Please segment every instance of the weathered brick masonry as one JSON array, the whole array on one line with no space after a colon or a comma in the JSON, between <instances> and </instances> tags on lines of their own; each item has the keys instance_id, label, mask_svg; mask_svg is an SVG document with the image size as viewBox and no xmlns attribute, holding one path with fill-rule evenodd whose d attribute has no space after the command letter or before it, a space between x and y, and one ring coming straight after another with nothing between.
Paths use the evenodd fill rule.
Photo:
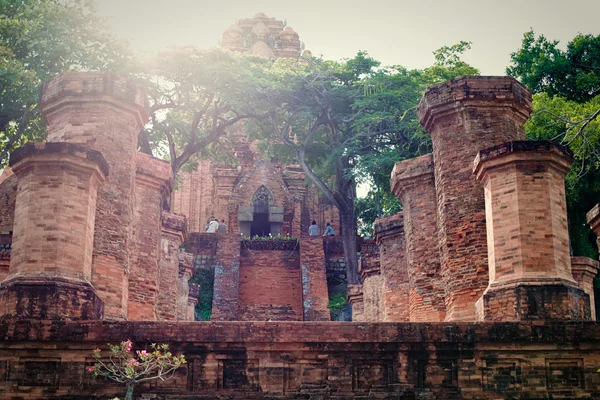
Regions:
<instances>
[{"instance_id":1,"label":"weathered brick masonry","mask_svg":"<svg viewBox=\"0 0 600 400\"><path fill-rule=\"evenodd\" d=\"M443 321L445 316L444 287L441 276L440 265L439 248L432 243L432 238L437 238L437 214L432 155L428 154L420 157L396 163L392 172L391 184L393 192L400 200L403 206L404 230L406 241L406 259L409 281L409 317L411 322L436 321Z\"/></svg>"},{"instance_id":2,"label":"weathered brick masonry","mask_svg":"<svg viewBox=\"0 0 600 400\"><path fill-rule=\"evenodd\" d=\"M138 133L147 120L147 99L142 90L132 83L109 73L79 73L72 72L62 74L42 86L40 108L48 127L47 141L77 143L99 151L105 156L110 168L110 176L99 189L98 194L94 243L92 283L105 303L105 317L112 319L127 319L128 286L127 277L129 272L134 224L136 159Z\"/></svg>"},{"instance_id":3,"label":"weathered brick masonry","mask_svg":"<svg viewBox=\"0 0 600 400\"><path fill-rule=\"evenodd\" d=\"M485 400L514 398L529 399L591 399L600 397L600 327L594 323L573 322L487 323L450 323L428 324L404 323L349 323L239 322L231 323L101 322L24 321L0 321L0 392L4 398L67 398L75 400L89 399L91 395L107 398L123 395L124 389L106 381L93 379L85 370L92 362L90 356L93 349L128 338L134 341L137 350L156 342L167 342L175 354L184 354L188 362L170 381L139 386L135 395L162 399L181 398L212 399L217 398L284 398L329 399L369 398L388 399L474 399Z\"/></svg>"},{"instance_id":4,"label":"weathered brick masonry","mask_svg":"<svg viewBox=\"0 0 600 400\"><path fill-rule=\"evenodd\" d=\"M484 320L503 321L526 319L591 319L589 297L577 284L571 272L564 178L571 164L571 157L565 149L551 142L541 141L517 141L506 143L480 151L475 161L474 169L477 179L483 181L485 190L489 276L489 284L479 304L481 316Z\"/></svg>"},{"instance_id":5,"label":"weathered brick masonry","mask_svg":"<svg viewBox=\"0 0 600 400\"><path fill-rule=\"evenodd\" d=\"M90 284L92 273L92 254L97 193L98 187L110 171L107 162L99 152L85 149L81 146L68 143L29 143L13 152L10 159L12 170L18 178L18 186L13 229L9 276L0 284L0 316L8 315L32 318L48 318L95 319L101 316L103 304ZM39 201L45 203L41 207Z\"/></svg>"},{"instance_id":6,"label":"weathered brick masonry","mask_svg":"<svg viewBox=\"0 0 600 400\"><path fill-rule=\"evenodd\" d=\"M402 322L409 321L409 281L407 269L403 214L401 212L391 216L379 218L375 221L374 228L375 240L379 247L380 257L380 268L382 279L382 284L381 321L388 322Z\"/></svg>"},{"instance_id":7,"label":"weathered brick masonry","mask_svg":"<svg viewBox=\"0 0 600 400\"><path fill-rule=\"evenodd\" d=\"M475 304L487 286L488 276L484 196L483 189L472 174L472 163L479 150L510 141L526 139L523 126L531 111L531 93L512 77L468 77L457 79L431 87L426 92L419 105L419 118L432 137L438 213L438 226L442 276L446 290L446 321L475 320Z\"/></svg>"}]
</instances>

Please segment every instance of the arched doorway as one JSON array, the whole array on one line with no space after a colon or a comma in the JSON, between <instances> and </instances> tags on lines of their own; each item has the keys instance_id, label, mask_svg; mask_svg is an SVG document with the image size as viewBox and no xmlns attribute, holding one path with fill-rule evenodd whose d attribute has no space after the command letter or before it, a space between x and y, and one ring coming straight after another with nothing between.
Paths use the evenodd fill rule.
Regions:
<instances>
[{"instance_id":1,"label":"arched doorway","mask_svg":"<svg viewBox=\"0 0 600 400\"><path fill-rule=\"evenodd\" d=\"M256 190L252 198L253 210L253 220L250 227L251 237L256 236L267 236L271 233L271 225L269 219L269 208L273 203L273 196L269 189L262 185Z\"/></svg>"}]
</instances>

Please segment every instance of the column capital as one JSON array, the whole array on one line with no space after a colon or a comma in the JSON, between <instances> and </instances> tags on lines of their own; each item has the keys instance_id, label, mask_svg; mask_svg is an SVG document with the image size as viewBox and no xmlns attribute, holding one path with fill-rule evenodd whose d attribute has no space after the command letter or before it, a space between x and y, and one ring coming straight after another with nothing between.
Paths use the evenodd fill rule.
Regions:
<instances>
[{"instance_id":1,"label":"column capital","mask_svg":"<svg viewBox=\"0 0 600 400\"><path fill-rule=\"evenodd\" d=\"M522 124L528 119L532 108L532 101L531 92L523 85L514 78L506 76L469 76L455 79L429 87L426 91L418 106L418 113L422 126L430 133L437 119L457 112L467 107L486 108L503 108L512 110L516 119Z\"/></svg>"}]
</instances>

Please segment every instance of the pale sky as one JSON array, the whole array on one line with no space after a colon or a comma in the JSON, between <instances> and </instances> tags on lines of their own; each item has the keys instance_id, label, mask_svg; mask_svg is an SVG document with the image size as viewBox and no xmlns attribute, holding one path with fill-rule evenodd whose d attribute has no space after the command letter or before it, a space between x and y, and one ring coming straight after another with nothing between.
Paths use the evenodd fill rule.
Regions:
<instances>
[{"instance_id":1,"label":"pale sky","mask_svg":"<svg viewBox=\"0 0 600 400\"><path fill-rule=\"evenodd\" d=\"M600 35L600 0L506 0L502 1L476 0L427 0L417 1L395 0L303 0L299 1L269 0L99 0L99 13L107 19L115 34L128 41L133 49L146 53L158 51L169 45L195 45L205 48L216 46L224 30L238 19L252 17L259 12L286 21L297 33L314 55L322 54L325 58L336 60L353 57L358 50L366 50L385 65L399 64L411 68L422 68L433 64L432 51L442 46L454 44L462 40L473 42L473 47L463 58L486 75L502 75L510 60L510 53L520 48L523 33L531 28L537 33L560 41L563 46L578 33Z\"/></svg>"}]
</instances>

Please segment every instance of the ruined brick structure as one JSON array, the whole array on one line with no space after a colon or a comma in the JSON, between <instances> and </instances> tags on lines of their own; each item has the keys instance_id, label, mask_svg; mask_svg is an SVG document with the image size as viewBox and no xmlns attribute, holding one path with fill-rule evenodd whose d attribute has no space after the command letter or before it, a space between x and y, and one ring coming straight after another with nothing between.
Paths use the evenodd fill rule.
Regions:
<instances>
[{"instance_id":1,"label":"ruined brick structure","mask_svg":"<svg viewBox=\"0 0 600 400\"><path fill-rule=\"evenodd\" d=\"M350 300L359 304L358 319L366 321L390 320L390 307L380 300L387 287L403 288L395 294L394 304L403 306L405 313L395 313L392 320L417 322L462 321L575 320L595 320L593 280L598 270L598 262L580 257L570 258L564 180L572 161L570 153L564 148L550 142L524 142L524 124L531 110L531 95L520 83L509 77L467 77L430 87L418 106L421 122L432 136L433 153L397 163L392 171L391 188L404 207L401 214L376 221L375 234L381 249L381 279L379 291L373 291L373 273L366 270L362 287L353 287ZM597 207L588 214L591 227L599 232ZM389 246L395 246L395 252L389 255Z\"/></svg>"},{"instance_id":2,"label":"ruined brick structure","mask_svg":"<svg viewBox=\"0 0 600 400\"><path fill-rule=\"evenodd\" d=\"M64 73L43 86L41 108L49 130L48 142L27 144L11 154L10 167L0 178L0 388L0 398L72 399L109 398L123 394L123 388L88 375L92 349L129 338L140 351L152 343L168 343L175 354L185 354L188 363L169 380L137 386L135 397L151 398L460 399L594 399L600 397L600 326L593 322L593 280L600 266L597 261L569 255L564 180L571 154L553 143L520 141L530 106L530 94L514 79L502 77L460 78L428 89L419 107L422 122L433 136L433 154L397 163L392 173L392 188L402 202L403 212L376 220L374 241L359 240L362 282L347 289L355 323L329 322L328 279L344 273L340 238L302 236L308 189L298 168L243 156L239 166L211 165L215 204L228 212L230 230L252 229L257 208L268 215L263 228L278 229L300 239L247 240L238 233L214 234L190 232L186 216L162 209L166 199L173 198L171 169L166 162L135 151L135 131L144 124L146 105L144 94L136 85L108 73ZM212 322L192 322L201 287L190 280L199 268L213 268ZM587 214L591 228L600 235L600 214L598 205Z\"/></svg>"},{"instance_id":3,"label":"ruined brick structure","mask_svg":"<svg viewBox=\"0 0 600 400\"><path fill-rule=\"evenodd\" d=\"M247 236L277 234L288 235L295 237L305 234L312 220L316 221L322 233L327 222L331 223L337 234L341 233L339 213L335 207L319 196L315 187L305 183L305 174L299 165L282 165L275 161L263 159L252 142L248 141L243 132L243 124L237 124L232 130L237 165L224 165L208 161L200 161L196 171L188 173L181 172L181 182L173 193L172 208L174 212L187 215L190 232L203 232L209 218L214 217L227 223L229 233L243 233ZM291 27L285 27L283 22L259 13L253 18L240 20L224 32L221 44L224 49L267 57L298 57L302 52L300 40Z\"/></svg>"}]
</instances>

